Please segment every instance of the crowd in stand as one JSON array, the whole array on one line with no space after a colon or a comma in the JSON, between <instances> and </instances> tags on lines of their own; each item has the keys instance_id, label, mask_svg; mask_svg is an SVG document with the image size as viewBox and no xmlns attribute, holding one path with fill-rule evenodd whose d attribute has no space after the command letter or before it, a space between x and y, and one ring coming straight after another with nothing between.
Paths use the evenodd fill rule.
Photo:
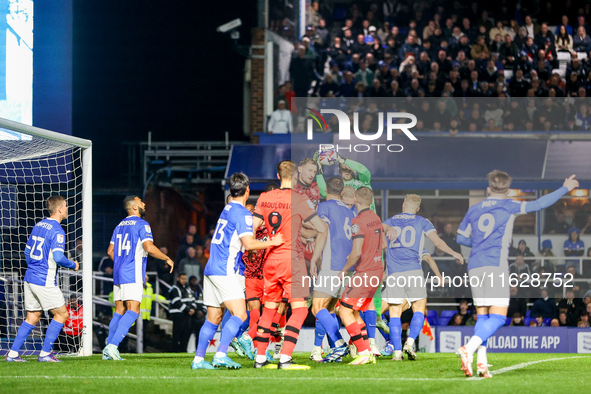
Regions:
<instances>
[{"instance_id":1,"label":"crowd in stand","mask_svg":"<svg viewBox=\"0 0 591 394\"><path fill-rule=\"evenodd\" d=\"M537 9L534 2L521 2L518 9L513 2L501 1L489 8L484 2L467 3L458 1L416 1L350 2L344 19L335 18L337 12L326 4L313 2L306 19L308 24L304 38L296 42L289 70L290 80L279 88L277 102L282 99L290 103L291 97L352 97L367 98L408 97L396 109L409 112L442 112L416 125L416 131L448 131L454 134L460 131L547 131L561 130L591 131L591 108L583 101L551 99L587 97L591 92L591 37L587 35L589 15L587 6L580 9L564 5L554 5L551 14L545 8ZM365 108L369 115L368 130L374 130L377 117ZM473 98L502 98L498 102L471 100ZM412 100L425 97L435 100Z\"/></svg>"}]
</instances>

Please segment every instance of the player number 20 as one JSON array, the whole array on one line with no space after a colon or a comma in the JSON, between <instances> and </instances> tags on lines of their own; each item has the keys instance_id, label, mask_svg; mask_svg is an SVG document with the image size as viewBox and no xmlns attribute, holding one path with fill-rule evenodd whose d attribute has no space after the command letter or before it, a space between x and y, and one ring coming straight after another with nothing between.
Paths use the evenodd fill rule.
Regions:
<instances>
[{"instance_id":1,"label":"player number 20","mask_svg":"<svg viewBox=\"0 0 591 394\"><path fill-rule=\"evenodd\" d=\"M478 227L479 231L483 232L484 234L483 238L486 239L492 232L494 228L495 224L495 220L493 215L489 213L486 213L481 216L480 217L478 221Z\"/></svg>"},{"instance_id":2,"label":"player number 20","mask_svg":"<svg viewBox=\"0 0 591 394\"><path fill-rule=\"evenodd\" d=\"M416 229L412 226L407 226L402 229L398 226L394 226L393 228L398 235L397 239L401 242L392 242L389 247L394 248L402 246L406 247L410 247L414 245L416 241Z\"/></svg>"}]
</instances>

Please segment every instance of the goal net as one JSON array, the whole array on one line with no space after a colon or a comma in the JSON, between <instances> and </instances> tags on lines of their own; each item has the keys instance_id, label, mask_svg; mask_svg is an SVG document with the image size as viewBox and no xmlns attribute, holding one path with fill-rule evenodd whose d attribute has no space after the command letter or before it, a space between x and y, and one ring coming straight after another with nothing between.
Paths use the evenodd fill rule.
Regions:
<instances>
[{"instance_id":1,"label":"goal net","mask_svg":"<svg viewBox=\"0 0 591 394\"><path fill-rule=\"evenodd\" d=\"M27 315L24 306L23 280L27 265L24 254L25 246L34 225L48 215L45 203L48 197L58 194L66 197L70 215L61 224L66 234L65 253L68 258L80 262L81 270L75 271L58 267L57 282L64 296L70 315L54 346L54 351L63 354L92 355L92 294L91 191L91 142L77 138L25 125L0 118L0 349L2 353L6 352L14 340L18 328ZM50 312L45 312L21 350L21 354L30 355L40 351L47 327L52 317Z\"/></svg>"}]
</instances>

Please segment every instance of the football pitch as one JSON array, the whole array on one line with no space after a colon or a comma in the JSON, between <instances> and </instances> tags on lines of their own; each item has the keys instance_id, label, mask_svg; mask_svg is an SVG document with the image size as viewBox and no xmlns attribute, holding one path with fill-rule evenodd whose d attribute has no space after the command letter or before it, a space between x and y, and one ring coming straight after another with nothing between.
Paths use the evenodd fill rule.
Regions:
<instances>
[{"instance_id":1,"label":"football pitch","mask_svg":"<svg viewBox=\"0 0 591 394\"><path fill-rule=\"evenodd\" d=\"M65 356L63 363L38 363L34 357L26 357L30 363L2 363L0 370L0 392L13 393L134 393L155 392L180 393L190 392L271 393L307 393L426 392L431 393L444 392L467 393L520 392L553 393L562 391L571 393L588 392L591 385L591 356L565 354L489 354L490 369L494 375L492 379L467 378L461 373L459 360L454 354L428 354L420 353L417 361L395 362L383 357L374 365L352 366L344 364L324 364L310 361L307 354L298 354L294 357L298 363L310 365L312 370L283 371L279 370L254 370L249 359L229 356L244 366L239 370L222 370L210 371L190 369L193 354L124 354L125 362L103 361L99 355L78 358Z\"/></svg>"}]
</instances>

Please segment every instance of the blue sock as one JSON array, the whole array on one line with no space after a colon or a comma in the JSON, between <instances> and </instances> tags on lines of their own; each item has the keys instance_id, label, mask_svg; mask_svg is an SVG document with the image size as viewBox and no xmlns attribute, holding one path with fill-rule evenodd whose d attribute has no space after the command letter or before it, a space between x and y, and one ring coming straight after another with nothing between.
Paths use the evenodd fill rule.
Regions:
<instances>
[{"instance_id":1,"label":"blue sock","mask_svg":"<svg viewBox=\"0 0 591 394\"><path fill-rule=\"evenodd\" d=\"M137 319L139 314L130 310L127 310L120 320L115 333L111 339L108 344L112 344L118 346L125 337L129 331L131 327Z\"/></svg>"},{"instance_id":2,"label":"blue sock","mask_svg":"<svg viewBox=\"0 0 591 394\"><path fill-rule=\"evenodd\" d=\"M334 313L331 313L331 315L335 321L336 323L336 336L337 340L342 340L343 338L340 332L340 327L341 325L339 317Z\"/></svg>"},{"instance_id":3,"label":"blue sock","mask_svg":"<svg viewBox=\"0 0 591 394\"><path fill-rule=\"evenodd\" d=\"M107 339L106 344L109 344L117 330L117 327L122 317L122 315L118 313L114 313L109 325L109 335Z\"/></svg>"},{"instance_id":4,"label":"blue sock","mask_svg":"<svg viewBox=\"0 0 591 394\"><path fill-rule=\"evenodd\" d=\"M231 316L227 321L225 326L223 327L220 340L220 344L217 352L226 353L229 345L238 332L243 323L243 322L239 317L235 316Z\"/></svg>"},{"instance_id":5,"label":"blue sock","mask_svg":"<svg viewBox=\"0 0 591 394\"><path fill-rule=\"evenodd\" d=\"M30 324L25 321L23 321L18 331L14 342L11 348L11 351L19 352L20 348L21 348L28 337L30 333L34 328L36 326L34 326Z\"/></svg>"},{"instance_id":6,"label":"blue sock","mask_svg":"<svg viewBox=\"0 0 591 394\"><path fill-rule=\"evenodd\" d=\"M425 315L421 312L414 312L410 325L410 328L409 337L415 340L421 331L424 324Z\"/></svg>"},{"instance_id":7,"label":"blue sock","mask_svg":"<svg viewBox=\"0 0 591 394\"><path fill-rule=\"evenodd\" d=\"M373 310L367 310L364 315L365 319L364 320L366 324L368 336L369 339L375 339L376 327L377 316L377 312Z\"/></svg>"},{"instance_id":8,"label":"blue sock","mask_svg":"<svg viewBox=\"0 0 591 394\"><path fill-rule=\"evenodd\" d=\"M481 326L489 319L489 315L487 314L485 315L478 315L476 325L480 325ZM487 345L487 340L483 340L482 344L480 345L486 347Z\"/></svg>"},{"instance_id":9,"label":"blue sock","mask_svg":"<svg viewBox=\"0 0 591 394\"><path fill-rule=\"evenodd\" d=\"M324 327L325 331L329 338L329 343L331 347L334 347L335 342L342 338L339 332L337 320L336 321L330 313L329 313L327 309L321 309L317 314L317 320L320 324L320 325Z\"/></svg>"},{"instance_id":10,"label":"blue sock","mask_svg":"<svg viewBox=\"0 0 591 394\"><path fill-rule=\"evenodd\" d=\"M52 349L54 343L57 338L63 327L63 323L60 323L52 319L46 331L45 338L43 344L42 351L45 352L50 353Z\"/></svg>"},{"instance_id":11,"label":"blue sock","mask_svg":"<svg viewBox=\"0 0 591 394\"><path fill-rule=\"evenodd\" d=\"M228 309L226 309L220 326L220 327L222 331L225 326L225 325L227 322L231 317L232 316Z\"/></svg>"},{"instance_id":12,"label":"blue sock","mask_svg":"<svg viewBox=\"0 0 591 394\"><path fill-rule=\"evenodd\" d=\"M243 334L245 330L249 329L250 318L250 314L248 310L247 313L247 319L242 323L236 336L239 337Z\"/></svg>"},{"instance_id":13,"label":"blue sock","mask_svg":"<svg viewBox=\"0 0 591 394\"><path fill-rule=\"evenodd\" d=\"M314 346L319 347L321 347L325 336L327 332L323 325L321 321L317 318L316 320L315 329Z\"/></svg>"},{"instance_id":14,"label":"blue sock","mask_svg":"<svg viewBox=\"0 0 591 394\"><path fill-rule=\"evenodd\" d=\"M390 332L390 337L395 350L402 350L401 337L402 330L401 323L401 319L397 317L392 317L389 322Z\"/></svg>"},{"instance_id":15,"label":"blue sock","mask_svg":"<svg viewBox=\"0 0 591 394\"><path fill-rule=\"evenodd\" d=\"M214 337L218 327L219 326L214 324L207 320L202 327L199 333L198 344L197 349L195 355L198 357L204 357L207 349L211 341Z\"/></svg>"},{"instance_id":16,"label":"blue sock","mask_svg":"<svg viewBox=\"0 0 591 394\"><path fill-rule=\"evenodd\" d=\"M483 343L497 331L501 327L505 324L506 317L501 315L495 314L489 314L489 318L479 325L475 326L474 335L482 339ZM476 322L480 321L480 317Z\"/></svg>"}]
</instances>

